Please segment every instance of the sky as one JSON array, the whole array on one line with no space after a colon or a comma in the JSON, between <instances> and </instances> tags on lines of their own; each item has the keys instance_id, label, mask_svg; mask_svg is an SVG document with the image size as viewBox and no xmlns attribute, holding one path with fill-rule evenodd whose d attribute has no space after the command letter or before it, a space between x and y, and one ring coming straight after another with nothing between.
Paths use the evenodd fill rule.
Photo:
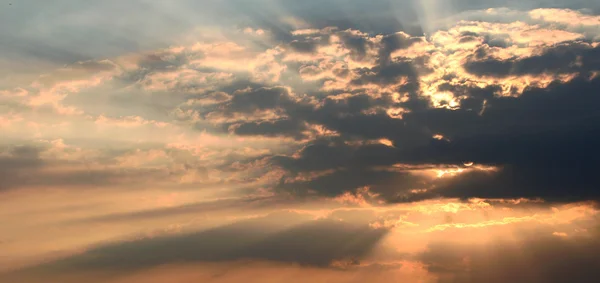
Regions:
<instances>
[{"instance_id":1,"label":"sky","mask_svg":"<svg viewBox=\"0 0 600 283\"><path fill-rule=\"evenodd\" d=\"M370 0L176 0L170 1L0 0L0 282L126 283L190 282L312 282L535 283L596 282L600 274L600 180L598 176L600 128L600 2L589 0Z\"/></svg>"}]
</instances>

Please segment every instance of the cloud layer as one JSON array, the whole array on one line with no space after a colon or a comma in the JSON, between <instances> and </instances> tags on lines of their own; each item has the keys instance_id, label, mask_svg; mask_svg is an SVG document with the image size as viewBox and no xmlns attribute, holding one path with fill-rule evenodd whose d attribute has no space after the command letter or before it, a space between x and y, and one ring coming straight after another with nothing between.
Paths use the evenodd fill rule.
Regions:
<instances>
[{"instance_id":1,"label":"cloud layer","mask_svg":"<svg viewBox=\"0 0 600 283\"><path fill-rule=\"evenodd\" d=\"M600 6L590 1L521 1L508 3L460 1L375 1L367 7L361 1L270 1L262 6L239 0L206 2L207 17L193 17L197 4L186 1L161 4L133 1L116 10L140 9L149 15L118 20L120 12L108 13L116 3L99 3L95 13L86 3L63 9L64 16L50 21L59 10L48 9L33 15L26 25L19 16L31 12L21 3L12 3L14 15L5 18L19 32L0 31L11 43L0 47L0 65L11 71L0 81L0 189L0 219L8 232L0 236L1 282L37 282L53 278L61 282L149 282L178 278L183 282L239 282L240 278L337 282L483 282L590 282L599 275L597 202L600 194L596 169L600 154L594 143L600 138ZM106 23L92 30L102 12L110 15ZM117 42L108 50L101 46L112 41ZM157 16L150 24L144 24L151 14ZM572 270L568 277L556 270Z\"/></svg>"}]
</instances>

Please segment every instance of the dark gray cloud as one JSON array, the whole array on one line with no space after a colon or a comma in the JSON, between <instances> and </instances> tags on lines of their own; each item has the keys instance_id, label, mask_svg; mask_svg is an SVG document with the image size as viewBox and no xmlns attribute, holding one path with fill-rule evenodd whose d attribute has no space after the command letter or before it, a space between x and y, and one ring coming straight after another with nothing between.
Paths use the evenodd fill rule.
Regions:
<instances>
[{"instance_id":1,"label":"dark gray cloud","mask_svg":"<svg viewBox=\"0 0 600 283\"><path fill-rule=\"evenodd\" d=\"M14 187L20 183L27 179L28 172L31 172L44 166L44 162L39 157L39 155L42 150L36 147L28 146L18 146L11 149L9 155L0 157L0 191Z\"/></svg>"},{"instance_id":2,"label":"dark gray cloud","mask_svg":"<svg viewBox=\"0 0 600 283\"><path fill-rule=\"evenodd\" d=\"M414 113L412 118L427 122L427 126L449 137L450 141L431 140L431 145L400 154L399 162L421 163L426 162L445 164L460 164L467 161L502 167L499 173L488 173L476 172L458 177L445 189L441 189L439 193L446 196L461 197L540 197L555 200L567 200L598 199L600 193L597 189L598 182L594 172L595 165L600 161L600 153L593 143L600 138L600 116L595 105L600 102L600 80L596 78L591 80L580 78L565 84L556 83L545 89L534 88L527 90L519 97L497 97L487 100L485 111L482 115L473 115L465 110L450 111L441 109L424 113Z\"/></svg>"},{"instance_id":3,"label":"dark gray cloud","mask_svg":"<svg viewBox=\"0 0 600 283\"><path fill-rule=\"evenodd\" d=\"M15 146L8 149L8 153L4 156L0 157L0 190L11 188L18 184L20 180L22 181L26 179L27 173L37 170L45 165L45 162L39 156L44 149L33 146Z\"/></svg>"},{"instance_id":4,"label":"dark gray cloud","mask_svg":"<svg viewBox=\"0 0 600 283\"><path fill-rule=\"evenodd\" d=\"M301 53L314 53L319 46L323 46L328 44L330 37L328 33L318 33L313 35L307 36L306 35L302 36L296 36L288 43L292 50Z\"/></svg>"},{"instance_id":5,"label":"dark gray cloud","mask_svg":"<svg viewBox=\"0 0 600 283\"><path fill-rule=\"evenodd\" d=\"M492 59L487 58L476 60L473 58L463 66L468 72L479 75L499 77L529 75L540 75L549 73L554 74L572 74L576 72L587 72L600 70L600 47L594 47L589 44L581 42L560 44L543 51L542 54L524 58L504 60ZM478 52L485 54L487 47L482 47Z\"/></svg>"},{"instance_id":6,"label":"dark gray cloud","mask_svg":"<svg viewBox=\"0 0 600 283\"><path fill-rule=\"evenodd\" d=\"M423 41L425 40L420 37L411 37L404 33L391 33L393 34L388 34L382 37L381 44L382 45L378 53L379 58L379 62L381 65L385 65L390 62L390 57L391 53L397 50L409 48L413 44ZM393 71L387 71L387 73L391 73Z\"/></svg>"},{"instance_id":7,"label":"dark gray cloud","mask_svg":"<svg viewBox=\"0 0 600 283\"><path fill-rule=\"evenodd\" d=\"M254 122L235 124L230 127L236 135L250 135L254 136L258 135L265 136L290 136L299 139L305 138L303 131L308 130L304 122L295 120L287 119L279 119L281 120L272 121Z\"/></svg>"},{"instance_id":8,"label":"dark gray cloud","mask_svg":"<svg viewBox=\"0 0 600 283\"><path fill-rule=\"evenodd\" d=\"M152 183L163 182L167 180L173 181L186 174L192 173L204 179L208 177L207 168L197 162L190 162L181 157L177 157L177 152L168 152L181 168L173 166L159 167L143 167L123 166L118 164L118 158L132 154L131 150L106 150L101 156L97 156L88 160L84 156L73 160L60 155L56 156L45 156L41 155L52 149L52 145L41 143L35 144L29 143L25 145L5 147L4 153L0 158L0 191L24 188L49 187L78 188L116 187L126 185L133 189ZM67 149L64 154L73 153Z\"/></svg>"},{"instance_id":9,"label":"dark gray cloud","mask_svg":"<svg viewBox=\"0 0 600 283\"><path fill-rule=\"evenodd\" d=\"M116 271L131 272L137 270L166 264L202 262L229 261L245 259L278 261L311 266L328 267L332 262L340 260L359 262L379 241L387 233L386 229L375 229L363 224L358 225L331 219L314 220L311 216L288 212L280 212L257 218L241 221L209 230L172 236L162 236L106 245L93 248L81 254L19 271L15 274L29 273L42 274L58 272L81 271Z\"/></svg>"},{"instance_id":10,"label":"dark gray cloud","mask_svg":"<svg viewBox=\"0 0 600 283\"><path fill-rule=\"evenodd\" d=\"M398 149L381 144L369 144L358 146L347 145L341 140L335 139L333 140L322 140L314 142L301 150L296 157L278 156L271 158L275 164L284 168L290 173L290 177L284 177L276 187L277 190L293 192L299 195L304 195L312 191L331 197L345 193L355 191L360 188L367 187L373 192L390 201L407 201L408 193L411 189L427 187L429 182L427 178L396 170L387 170L382 168L391 166L397 162ZM294 178L307 173L316 173L317 176L307 179L294 180Z\"/></svg>"},{"instance_id":11,"label":"dark gray cloud","mask_svg":"<svg viewBox=\"0 0 600 283\"><path fill-rule=\"evenodd\" d=\"M519 240L515 243L501 240L493 241L490 246L464 245L447 242L438 242L430 244L428 249L418 257L426 266L429 271L439 276L439 283L500 282L530 283L596 282L600 272L600 258L598 254L600 250L600 243L597 236L599 231L593 231L590 235L565 238L554 236L550 233L534 233L523 240Z\"/></svg>"},{"instance_id":12,"label":"dark gray cloud","mask_svg":"<svg viewBox=\"0 0 600 283\"><path fill-rule=\"evenodd\" d=\"M4 176L0 182L0 189L5 190L23 188L48 187L77 188L112 187L127 184L136 186L145 183L151 182L151 179L157 181L161 179L171 177L168 172L160 169L93 169L89 170L83 169L70 170L63 172L56 172L48 171L47 169L56 166L65 165L61 162L46 162L45 167L15 169L1 170L0 176ZM11 164L22 164L27 161L21 160L11 162Z\"/></svg>"},{"instance_id":13,"label":"dark gray cloud","mask_svg":"<svg viewBox=\"0 0 600 283\"><path fill-rule=\"evenodd\" d=\"M363 59L366 56L367 48L373 45L372 43L365 39L365 37L361 35L354 34L350 32L341 32L339 34L344 46L350 50L352 55L359 60Z\"/></svg>"},{"instance_id":14,"label":"dark gray cloud","mask_svg":"<svg viewBox=\"0 0 600 283\"><path fill-rule=\"evenodd\" d=\"M390 59L390 53L424 39L407 37L403 34L384 35L378 47L359 39L359 33L340 32L342 40L357 56L364 55L366 48L377 48L377 66L352 70L357 78L352 81L353 89L315 93L310 99L293 97L287 88L258 86L232 92L232 99L219 104L207 113L229 115L254 113L258 111L270 111L282 117L276 120L265 120L226 123L225 128L239 135L285 136L303 139L308 125L319 125L335 132L337 137L321 137L310 142L294 156L273 156L272 163L288 171L291 180L304 173L331 173L292 182L285 178L277 185L278 189L299 192L315 191L330 196L366 186L390 200L399 201L412 189L433 186L437 189L421 197L536 197L563 201L597 199L600 194L593 169L600 159L600 155L593 145L598 136L600 121L596 105L600 103L600 79L591 73L598 70L599 49L583 42L569 42L549 47L538 55L517 59L489 59L485 48L501 48L482 46L465 64L465 69L474 74L498 77L530 75L570 74L576 78L568 82L556 81L544 88L529 87L512 97L499 96L504 85L494 83L484 87L473 87L449 75L444 78L447 82L438 86L439 91L452 93L459 101L459 109L434 108L428 98L422 96L419 77L429 73L427 56L408 60ZM498 167L498 172L474 171L444 182L428 181L405 172L383 171L379 168L399 163L416 165L461 166L465 162ZM392 94L370 95L360 87L367 84L393 88L408 95L408 100L399 101L392 98ZM406 111L401 119L390 117L385 110L391 107L403 107ZM364 142L387 138L393 146ZM477 37L476 33L462 33L463 37ZM433 138L440 133L445 139ZM401 77L407 83L399 84Z\"/></svg>"},{"instance_id":15,"label":"dark gray cloud","mask_svg":"<svg viewBox=\"0 0 600 283\"><path fill-rule=\"evenodd\" d=\"M254 89L247 91L242 90L234 92L231 100L220 106L224 113L252 113L261 110L276 110L277 108L284 107L293 103L293 102L287 89L279 87L268 88L263 86L262 88Z\"/></svg>"},{"instance_id":16,"label":"dark gray cloud","mask_svg":"<svg viewBox=\"0 0 600 283\"><path fill-rule=\"evenodd\" d=\"M75 220L74 223L87 223L91 222L102 223L117 222L140 221L182 215L189 215L201 213L213 213L221 211L225 211L233 209L247 209L258 208L266 206L270 206L276 204L282 204L285 202L279 198L269 197L251 197L240 199L224 199L195 203L172 207L145 210L130 212L109 214ZM201 186L194 186L195 189L201 189ZM223 184L212 184L215 185L225 185Z\"/></svg>"},{"instance_id":17,"label":"dark gray cloud","mask_svg":"<svg viewBox=\"0 0 600 283\"><path fill-rule=\"evenodd\" d=\"M127 91L111 92L102 99L114 100L116 114L146 112L149 107L163 114L179 106L195 111L207 121L194 121L197 129L221 131L243 136L291 137L301 141L311 136L311 127L321 126L334 132L338 137L321 137L309 143L294 156L271 156L272 165L280 166L293 177L299 174L331 170L335 173L296 183L286 183L277 187L292 190L293 186L332 195L363 186L371 186L376 191L393 199L412 187L424 185L424 181L404 172L381 171L379 167L397 163L445 165L459 165L467 161L499 167L499 173L474 172L457 178L435 191L438 195L465 197L481 196L540 197L555 199L582 199L595 198L597 181L592 177L598 154L589 141L596 140L598 78L591 79L591 73L598 70L599 49L586 42L567 42L549 47L528 57L503 60L492 58L490 50L507 47L507 38L484 35L484 43L464 63L464 69L471 74L499 78L511 76L571 74L579 77L568 83L556 82L544 89L528 88L518 97L499 97L501 84L478 88L449 74L442 78L447 81L438 87L439 91L452 93L460 101L460 109L433 108L429 100L423 96L421 77L432 73L430 53L426 52L414 58L390 58L392 53L427 40L397 32L400 28L379 35L379 42L356 31L343 30L351 26L336 23L336 27L309 34L292 34L290 25L281 27L275 36L279 43L299 53L314 53L318 46L329 44L332 33L340 37L342 45L350 49L350 55L359 60L365 59L369 51L373 51L375 66L343 71L353 79L346 89L301 92L296 89L257 83L238 78L231 84L198 93L186 93L182 88L145 96L143 100ZM282 2L289 14L307 21L310 27L323 27L354 14L382 11L381 18L392 17L398 22L397 5L387 1L378 1L368 8L362 3L337 1L294 3ZM150 74L177 69L189 61L188 54L173 56L159 53L142 58L138 72L128 73L117 79L118 83L139 82ZM78 184L90 180L113 180L122 178L123 172L98 172L88 170L60 178ZM250 7L247 19L262 17L256 24L277 28L278 20L265 17L273 7L262 12ZM324 60L316 59L308 65L286 65L316 75ZM481 5L468 1L452 1L453 12L460 12ZM368 32L378 29L366 27L372 22L382 23L386 20L373 21L364 17L356 19L354 27ZM400 101L390 93L372 94L373 85L386 87L386 91L401 93L409 98ZM460 42L471 42L483 36L474 32L462 32ZM97 104L80 94L66 96L65 103L77 102L77 95L93 108ZM392 117L385 111L392 107L405 109L402 119ZM210 100L218 97L214 103L180 106L186 101ZM408 11L420 9L415 1L401 1ZM551 1L535 1L536 7L557 4ZM377 139L388 139L392 146L372 143ZM338 9L328 20L322 17L334 7ZM233 1L243 7L251 6L248 1ZM388 179L396 180L397 194L389 183ZM440 133L448 140L438 140L431 137ZM101 113L102 109L84 109L91 113ZM488 8L500 3L492 2L481 4ZM509 7L524 7L528 6L510 2ZM166 172L149 172L163 176ZM98 71L92 66L88 66L91 71ZM484 185L486 190L475 189ZM323 84L327 79L316 82Z\"/></svg>"},{"instance_id":18,"label":"dark gray cloud","mask_svg":"<svg viewBox=\"0 0 600 283\"><path fill-rule=\"evenodd\" d=\"M288 192L293 192L298 195L307 195L310 191L315 191L322 195L331 197L340 195L346 192L351 192L368 186L370 192L377 194L387 200L396 202L413 200L408 192L412 189L426 187L428 179L413 175L407 172L394 172L364 168L360 169L356 168L342 168L326 175L317 177L307 181L287 182L282 182L275 188Z\"/></svg>"},{"instance_id":19,"label":"dark gray cloud","mask_svg":"<svg viewBox=\"0 0 600 283\"><path fill-rule=\"evenodd\" d=\"M398 83L399 79L402 77L416 78L417 74L413 64L406 62L394 62L396 63L387 64L369 69L365 68L357 70L359 78L354 80L352 83L358 85L371 83L381 85L388 85Z\"/></svg>"}]
</instances>

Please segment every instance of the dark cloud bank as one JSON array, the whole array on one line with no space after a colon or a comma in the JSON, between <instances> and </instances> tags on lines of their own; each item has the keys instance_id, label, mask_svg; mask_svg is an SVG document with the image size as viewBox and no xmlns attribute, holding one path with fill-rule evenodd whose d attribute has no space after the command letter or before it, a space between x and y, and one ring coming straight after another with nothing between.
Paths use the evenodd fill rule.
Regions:
<instances>
[{"instance_id":1,"label":"dark cloud bank","mask_svg":"<svg viewBox=\"0 0 600 283\"><path fill-rule=\"evenodd\" d=\"M261 217L241 221L209 230L171 236L161 236L100 246L89 250L81 254L11 273L0 275L0 280L9 280L16 277L23 281L29 273L32 280L39 280L52 275L82 271L96 271L126 273L167 264L177 264L211 262L223 262L241 260L258 260L299 264L303 266L328 267L334 262L345 262L350 266L359 264L361 259L372 249L387 232L387 229L374 229L365 224L350 223L332 219L315 220L312 216L289 212L280 212Z\"/></svg>"},{"instance_id":2,"label":"dark cloud bank","mask_svg":"<svg viewBox=\"0 0 600 283\"><path fill-rule=\"evenodd\" d=\"M370 227L366 225L327 218L316 220L307 215L283 212L239 222L204 231L166 236L160 236L99 246L67 258L0 275L1 282L45 282L59 275L96 272L115 277L142 271L165 265L233 262L242 260L279 262L285 264L298 264L302 267L333 268L343 271L348 271L379 266L376 261L364 264L362 260L372 251L387 233L387 229ZM388 260L407 261L423 264L426 270L440 283L453 282L501 282L532 283L594 282L599 275L600 261L598 254L600 247L597 227L588 234L559 237L552 235L550 230L541 228L514 233L514 239L497 238L484 245L476 244L456 243L453 239L435 240L429 244L425 250L412 254L389 253ZM89 278L90 282L101 282L105 277Z\"/></svg>"},{"instance_id":3,"label":"dark cloud bank","mask_svg":"<svg viewBox=\"0 0 600 283\"><path fill-rule=\"evenodd\" d=\"M511 97L499 96L502 85L490 84L483 88L448 82L440 85L438 90L452 92L460 101L459 108L433 108L429 99L421 95L419 76L428 73L427 57L408 60L389 59L390 53L410 46L420 40L392 34L383 39L380 48L376 67L352 70L358 78L352 81L353 88L342 91L351 94L343 98L330 98L336 91L325 93L319 104L292 96L286 88L260 87L237 94L229 101L218 104L216 109L208 111L227 114L269 110L280 115L277 120L228 123L224 126L239 135L280 136L305 139L308 125L320 125L339 133L334 137L320 137L311 141L294 156L273 156L272 163L284 169L292 176L303 173L330 171L322 176L300 181L282 180L276 188L300 193L311 190L324 195L334 196L366 185L390 201L402 201L433 197L486 198L541 198L551 201L597 200L600 194L596 170L600 157L600 152L595 144L600 139L600 78L596 73L600 68L600 48L581 42L569 42L546 48L540 54L518 59L501 60L488 55L489 45L481 46L464 64L464 69L472 75L498 79L510 76L557 74L571 74L574 78L566 82L556 80L544 88L531 86ZM448 166L462 166L466 162L497 167L497 171L474 170L449 180L431 181L408 173L381 169L396 164L425 167ZM366 84L375 84L408 94L409 100L396 102L389 93L376 97L365 93ZM364 41L346 39L346 46L359 54L364 52ZM384 110L390 107L401 107L407 110L402 119L391 118ZM421 196L407 194L412 188L436 188ZM363 142L378 139L391 140L393 146ZM405 79L408 83L397 85L399 79ZM433 137L441 134L443 139Z\"/></svg>"}]
</instances>

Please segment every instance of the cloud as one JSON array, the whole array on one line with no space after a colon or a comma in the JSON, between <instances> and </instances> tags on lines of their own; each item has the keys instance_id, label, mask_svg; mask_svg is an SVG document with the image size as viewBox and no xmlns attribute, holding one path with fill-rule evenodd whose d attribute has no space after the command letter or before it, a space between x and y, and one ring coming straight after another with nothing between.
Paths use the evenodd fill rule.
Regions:
<instances>
[{"instance_id":1,"label":"cloud","mask_svg":"<svg viewBox=\"0 0 600 283\"><path fill-rule=\"evenodd\" d=\"M220 211L231 210L235 208L238 209L242 207L249 209L256 209L256 207L266 206L272 203L279 204L285 203L280 199L267 196L255 196L241 199L236 198L224 199L188 204L180 206L162 208L122 213L114 213L77 220L76 222L90 222L95 223L118 222L140 221L159 218L167 218L171 216L184 215L192 215L200 213L214 213ZM200 185L195 188L201 189Z\"/></svg>"},{"instance_id":2,"label":"cloud","mask_svg":"<svg viewBox=\"0 0 600 283\"><path fill-rule=\"evenodd\" d=\"M414 191L426 192L417 197L536 197L559 199L567 196L562 187L573 186L578 193L571 196L574 200L596 198L590 177L594 151L581 143L594 137L595 113L592 106L596 104L598 42L588 36L589 31L556 22L549 14L562 13L585 24L586 28L594 26L594 15L576 11L538 9L528 13L505 9L510 15L529 19L513 23L494 20L502 8L459 14L465 19L421 37L397 30L380 34L340 26L334 27L310 26L315 18L303 18L308 28L273 31L264 27L262 35L254 35L257 25L234 31L236 36L173 46L152 52L104 60L78 62L39 78L30 86L2 92L2 99L18 104L55 108L57 114L83 117L95 125L94 130L132 141L145 139L166 142L169 135L193 135L195 131L227 136L232 139L250 139L287 144L278 150L258 154L202 152L215 161L209 163L240 178L249 171L233 172L240 166L252 171L248 180L258 180L261 171L269 181L282 174L282 179L269 185L278 192L313 192L327 196L344 195L365 187L388 202L413 200ZM195 162L166 162L146 167L147 173L184 180L196 180L205 173L185 169ZM37 126L39 135L49 135L42 124L29 122L33 114L11 107L10 114L24 119L5 119L16 134L19 122ZM98 180L131 180L120 171L80 168L72 172L103 175ZM451 178L436 178L429 174L432 169L463 168L469 161L477 165ZM270 173L251 165L255 157L271 166ZM87 126L83 121L71 121L64 132ZM224 171L210 172L224 178ZM474 189L488 183L487 190ZM299 4L290 8L307 8ZM494 172L480 168L495 168Z\"/></svg>"},{"instance_id":3,"label":"cloud","mask_svg":"<svg viewBox=\"0 0 600 283\"><path fill-rule=\"evenodd\" d=\"M517 59L501 60L485 58L468 62L465 64L465 68L468 72L482 76L490 76L501 77L531 75L541 75L545 73L562 74L585 73L596 70L597 61L599 57L599 48L593 44L579 43L576 42L563 45L556 45L549 49L542 51L542 54L521 59Z\"/></svg>"},{"instance_id":4,"label":"cloud","mask_svg":"<svg viewBox=\"0 0 600 283\"><path fill-rule=\"evenodd\" d=\"M315 220L309 215L282 212L247 220L204 231L185 234L159 236L101 246L90 249L82 254L76 255L21 271L24 272L35 272L36 274L72 271L121 271L128 272L168 264L181 263L231 261L246 259L296 263L303 265L326 267L337 261L358 261L368 253L386 233L386 229L374 229L370 227L328 219Z\"/></svg>"},{"instance_id":5,"label":"cloud","mask_svg":"<svg viewBox=\"0 0 600 283\"><path fill-rule=\"evenodd\" d=\"M331 28L297 30L281 43L265 50L278 50L278 55L271 58L286 66L287 77L283 80L269 83L237 82L200 95L179 106L180 119L193 121L198 129L220 131L244 137L292 138L301 145L296 152L271 156L272 164L288 173L275 187L281 191L314 192L329 196L343 194L367 186L374 193L390 201L413 200L406 192L427 190L420 198L440 196L468 198L473 197L538 197L551 199L578 200L595 198L588 172L589 165L583 151L593 155L593 151L580 144L594 136L594 110L597 79L597 44L574 30L548 25L536 25L525 22L509 23L477 21L463 21L425 37L417 37L401 32L374 36L360 31ZM472 168L452 178L437 179L411 169L399 169L403 164L424 165L443 168L470 163L498 169L493 171ZM230 55L230 47L219 51L202 44L206 56L212 52L226 57ZM581 192L570 196L565 189L570 186ZM231 50L243 51L239 45L230 44ZM298 176L306 173L317 174L308 179ZM587 18L583 13L573 13L575 17ZM474 189L484 185L488 190ZM542 177L552 171L551 177Z\"/></svg>"},{"instance_id":6,"label":"cloud","mask_svg":"<svg viewBox=\"0 0 600 283\"><path fill-rule=\"evenodd\" d=\"M136 282L133 277L151 272L157 268L189 266L199 268L209 265L220 265L228 269L228 274L240 274L237 268L262 264L284 268L300 268L302 274L315 267L331 274L331 280L372 270L385 277L381 282L386 282L405 273L426 277L433 282L454 278L470 279L464 275L482 276L492 274L501 280L509 276L546 274L543 270L558 263L568 265L585 260L589 263L595 262L597 209L588 204L576 204L549 206L542 203L510 200L500 203L493 200L474 200L467 202L444 200L392 205L356 204L340 206L337 200L309 204L302 201L288 202L288 209L274 210L272 204L282 204L281 199L258 198L254 199L234 199L126 213L120 213L83 219L78 225L87 224L76 229L72 225L62 226L71 233L91 229L101 229L103 233L116 233L110 228L161 220L169 224L159 229L122 236L123 226L118 230L122 238L105 243L82 246L69 254L55 255L39 264L0 274L0 278L7 281L34 282L52 279L70 282L62 277L68 274L78 274L97 281L116 280ZM64 214L90 215L86 208L69 208ZM40 240L45 243L48 236L60 231L51 228ZM228 208L234 217L229 219L218 212ZM114 201L132 207L132 203L115 196ZM569 263L553 261L560 252ZM540 269L522 273L515 272L526 268ZM517 265L497 265L505 260ZM72 240L60 244L73 247ZM178 272L163 270L175 277ZM361 189L365 200L369 192ZM507 268L512 274L502 275ZM211 223L203 228L196 227L207 223ZM27 212L23 217L32 217ZM591 253L582 253L586 248ZM204 214L210 217L196 217Z\"/></svg>"},{"instance_id":7,"label":"cloud","mask_svg":"<svg viewBox=\"0 0 600 283\"><path fill-rule=\"evenodd\" d=\"M595 182L590 164L595 162L597 151L589 146L588 141L596 138L597 111L592 108L597 102L598 79L579 78L565 84L557 83L545 89L530 88L517 98L501 97L488 99L483 114L471 116L468 125L461 122L462 116L466 114L464 110L452 111L443 110L431 111L430 115L443 115L445 119L434 119L425 113L415 114L415 118L422 114L429 122L444 121L444 124L428 124L445 136L449 137L450 141L432 141L431 145L403 154L410 162L427 162L457 164L467 161L503 167L499 173L479 172L457 177L447 191L441 188L440 193L457 196L464 192L464 197L489 197L493 195L500 197L520 196L525 197L539 197L557 200L597 198L597 192L593 189Z\"/></svg>"},{"instance_id":8,"label":"cloud","mask_svg":"<svg viewBox=\"0 0 600 283\"><path fill-rule=\"evenodd\" d=\"M469 246L446 242L432 243L427 250L419 256L429 271L439 275L439 282L480 282L484 280L492 282L593 282L598 273L598 260L596 254L599 250L600 246L596 238L597 231L593 231L591 236L562 237L546 233L537 236L531 235L513 242L506 240L498 240L485 247L481 246ZM570 269L569 273L561 272Z\"/></svg>"},{"instance_id":9,"label":"cloud","mask_svg":"<svg viewBox=\"0 0 600 283\"><path fill-rule=\"evenodd\" d=\"M27 274L41 281L151 282L155 281L236 282L247 280L349 282L550 282L583 281L597 277L599 183L596 170L600 155L594 141L600 139L600 55L599 4L590 0L561 2L556 0L488 1L453 0L349 1L230 0L197 2L184 0L168 2L131 1L116 8L115 3L75 4L14 3L0 15L9 24L0 26L0 36L12 42L0 47L0 69L11 76L0 78L0 200L0 221L7 232L0 235L0 271L17 270L0 281L28 282ZM567 279L559 270L576 270Z\"/></svg>"},{"instance_id":10,"label":"cloud","mask_svg":"<svg viewBox=\"0 0 600 283\"><path fill-rule=\"evenodd\" d=\"M1 190L27 189L36 188L73 188L118 187L125 185L137 185L161 182L178 182L185 179L194 180L201 183L208 181L208 170L197 162L191 162L182 154L174 149L158 149L126 151L111 150L101 151L89 149L85 150L71 145L66 145L61 139L52 141L42 141L28 145L6 147L0 157L0 173L3 177L0 186Z\"/></svg>"},{"instance_id":11,"label":"cloud","mask_svg":"<svg viewBox=\"0 0 600 283\"><path fill-rule=\"evenodd\" d=\"M281 120L257 122L235 124L229 128L233 130L233 132L238 135L267 136L290 136L301 140L304 136L304 131L308 130L306 126L303 122L286 119L281 119Z\"/></svg>"}]
</instances>

